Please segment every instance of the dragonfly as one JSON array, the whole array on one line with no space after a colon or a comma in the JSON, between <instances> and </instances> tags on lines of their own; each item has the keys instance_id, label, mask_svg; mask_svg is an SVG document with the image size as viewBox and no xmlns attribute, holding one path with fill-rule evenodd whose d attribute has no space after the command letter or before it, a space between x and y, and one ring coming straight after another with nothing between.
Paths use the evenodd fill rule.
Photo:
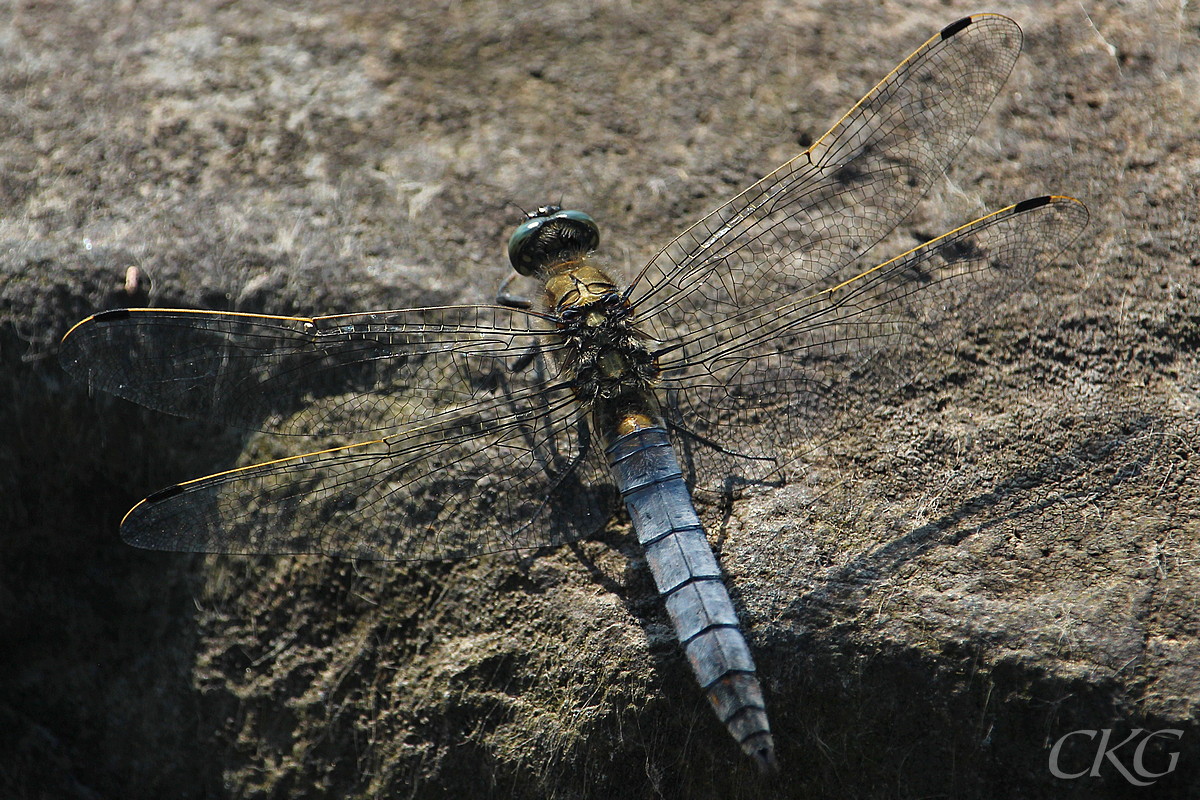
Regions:
<instances>
[{"instance_id":1,"label":"dragonfly","mask_svg":"<svg viewBox=\"0 0 1200 800\"><path fill-rule=\"evenodd\" d=\"M502 293L494 304L429 307L310 317L179 309L117 309L78 322L61 341L65 369L86 384L162 412L290 437L317 437L321 448L168 486L137 504L120 523L123 540L146 549L236 554L321 554L352 559L429 560L537 550L581 539L599 530L624 505L692 671L720 721L761 769L775 768L776 750L754 661L691 493L727 494L780 479L795 453L850 426L845 409L879 404L920 375L1004 297L1025 286L1083 230L1089 217L1085 205L1067 196L1040 196L1007 206L872 266L866 255L911 212L965 145L1008 77L1022 46L1021 28L1005 16L980 13L946 26L903 60L811 146L679 234L626 283L599 256L599 226L584 212L547 205L525 215L507 245L516 273L538 280L540 296L528 301Z\"/></svg>"}]
</instances>

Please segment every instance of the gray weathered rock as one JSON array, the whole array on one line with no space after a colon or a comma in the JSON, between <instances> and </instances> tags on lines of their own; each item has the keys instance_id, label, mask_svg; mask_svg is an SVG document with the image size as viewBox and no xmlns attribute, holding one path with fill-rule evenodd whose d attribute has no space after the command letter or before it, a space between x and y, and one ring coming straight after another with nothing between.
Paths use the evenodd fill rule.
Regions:
<instances>
[{"instance_id":1,"label":"gray weathered rock","mask_svg":"<svg viewBox=\"0 0 1200 800\"><path fill-rule=\"evenodd\" d=\"M0 794L18 797L608 796L760 797L764 789L694 687L623 518L597 540L530 558L429 565L356 564L312 558L201 558L131 551L116 536L121 513L151 490L252 457L258 440L167 419L70 386L54 360L56 342L72 323L101 308L146 304L308 314L489 298L506 273L503 244L520 207L562 198L600 220L606 253L621 268L637 265L692 219L801 149L916 45L970 8L927 2L888 15L873 3L554 4L287 4L10 5L0 26L0 357L4 392L0 469L3 753ZM944 378L910 390L833 445L811 454L787 488L703 507L765 684L783 772L774 785L781 796L1123 796L1129 785L1109 761L1095 778L1056 779L1047 764L1053 742L1076 729L1184 729L1181 741L1158 739L1150 769L1180 750L1177 770L1157 783L1160 796L1185 796L1200 779L1200 583L1198 221L1200 10L1064 2L1009 11L1026 30L1025 55L976 137L901 236L930 236L1005 203L1052 191L1085 199L1094 214L1086 236L963 342ZM1089 739L1072 738L1063 768L1086 769L1096 752ZM129 264L142 280L125 289Z\"/></svg>"}]
</instances>

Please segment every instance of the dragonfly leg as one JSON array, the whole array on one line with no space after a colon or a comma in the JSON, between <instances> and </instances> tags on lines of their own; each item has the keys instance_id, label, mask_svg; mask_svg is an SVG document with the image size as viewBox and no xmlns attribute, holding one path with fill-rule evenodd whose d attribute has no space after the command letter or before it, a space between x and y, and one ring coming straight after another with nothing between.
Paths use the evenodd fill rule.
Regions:
<instances>
[{"instance_id":1,"label":"dragonfly leg","mask_svg":"<svg viewBox=\"0 0 1200 800\"><path fill-rule=\"evenodd\" d=\"M510 294L508 290L511 283L520 276L517 272L513 272L503 281L496 294L496 302L500 305L507 307L525 310L532 309L533 303L530 299L514 294Z\"/></svg>"}]
</instances>

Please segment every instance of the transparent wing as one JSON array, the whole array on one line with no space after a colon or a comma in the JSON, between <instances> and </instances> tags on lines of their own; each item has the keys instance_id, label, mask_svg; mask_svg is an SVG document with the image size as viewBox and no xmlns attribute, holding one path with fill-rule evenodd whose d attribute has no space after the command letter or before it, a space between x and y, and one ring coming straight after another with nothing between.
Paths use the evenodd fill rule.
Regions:
<instances>
[{"instance_id":1,"label":"transparent wing","mask_svg":"<svg viewBox=\"0 0 1200 800\"><path fill-rule=\"evenodd\" d=\"M103 313L82 322L63 339L62 359L69 372L99 388L170 413L279 433L314 436L325 446L321 451L217 474L160 491L134 508L122 523L122 535L132 544L156 549L241 553L316 553L378 559L433 559L550 545L585 536L601 526L614 509L615 495L600 446L591 441L588 423L552 359L556 337L533 327L541 318L519 310L485 306L418 309L311 319L179 310L134 309ZM353 443L346 434L364 431L395 433Z\"/></svg>"},{"instance_id":2,"label":"transparent wing","mask_svg":"<svg viewBox=\"0 0 1200 800\"><path fill-rule=\"evenodd\" d=\"M555 545L589 535L606 522L617 502L601 449L589 440L589 430L569 391L542 394L536 410L510 415L496 405L419 424L402 434L242 468L183 483L152 495L131 510L121 525L123 539L139 547L181 551L236 553L313 553L365 559L418 560L461 557Z\"/></svg>"},{"instance_id":3,"label":"transparent wing","mask_svg":"<svg viewBox=\"0 0 1200 800\"><path fill-rule=\"evenodd\" d=\"M533 349L546 353L559 346L535 313L501 307L464 306L429 308L310 318L171 309L123 309L101 313L79 323L64 337L59 356L67 372L88 385L166 413L239 427L298 435L391 431L427 416L433 407L454 413L476 403L488 403L500 391L516 397L541 390L548 376L511 368Z\"/></svg>"},{"instance_id":4,"label":"transparent wing","mask_svg":"<svg viewBox=\"0 0 1200 800\"><path fill-rule=\"evenodd\" d=\"M897 388L914 380L949 350L965 329L985 317L1004 297L1027 286L1034 273L1061 251L1087 225L1088 213L1082 202L1066 197L1041 197L1019 203L974 221L880 265L852 276L835 275L811 284L768 311L744 309L716 325L695 329L659 350L668 417L694 486L717 490L731 478L758 481L780 466L779 456L789 448L819 442L852 424L856 413L870 411Z\"/></svg>"},{"instance_id":5,"label":"transparent wing","mask_svg":"<svg viewBox=\"0 0 1200 800\"><path fill-rule=\"evenodd\" d=\"M785 164L678 236L648 264L632 285L631 296L640 319L652 333L666 340L682 327L718 320L749 308L767 308L850 264L887 234L913 209L969 138L1007 78L1019 54L1022 37L1019 25L1004 16L985 14L966 18L943 29L903 61L805 152Z\"/></svg>"}]
</instances>

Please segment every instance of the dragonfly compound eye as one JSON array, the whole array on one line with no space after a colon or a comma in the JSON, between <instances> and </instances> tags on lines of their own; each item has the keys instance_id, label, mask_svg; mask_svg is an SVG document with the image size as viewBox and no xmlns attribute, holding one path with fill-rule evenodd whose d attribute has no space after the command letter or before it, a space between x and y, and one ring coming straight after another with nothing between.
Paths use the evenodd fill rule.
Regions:
<instances>
[{"instance_id":1,"label":"dragonfly compound eye","mask_svg":"<svg viewBox=\"0 0 1200 800\"><path fill-rule=\"evenodd\" d=\"M509 259L514 268L522 275L534 275L540 268L581 256L597 248L599 241L599 230L594 220L584 212L550 206L540 208L534 212L513 232L508 244Z\"/></svg>"}]
</instances>

